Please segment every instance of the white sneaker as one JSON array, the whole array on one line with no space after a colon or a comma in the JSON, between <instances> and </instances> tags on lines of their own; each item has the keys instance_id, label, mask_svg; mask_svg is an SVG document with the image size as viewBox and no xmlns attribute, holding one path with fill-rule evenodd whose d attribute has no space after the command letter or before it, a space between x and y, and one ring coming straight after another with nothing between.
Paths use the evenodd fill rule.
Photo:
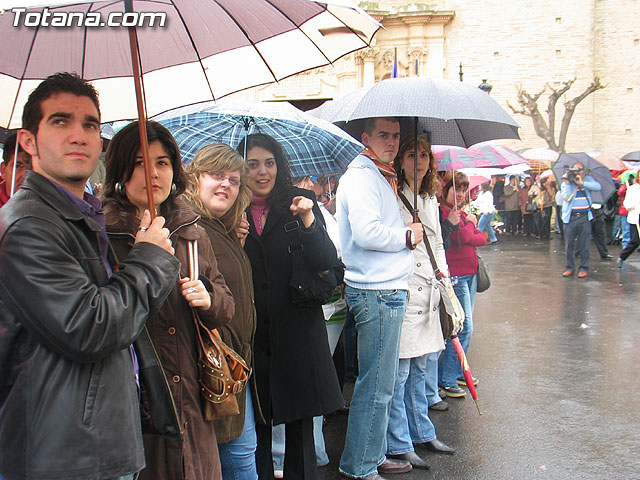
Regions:
<instances>
[{"instance_id":1,"label":"white sneaker","mask_svg":"<svg viewBox=\"0 0 640 480\"><path fill-rule=\"evenodd\" d=\"M283 470L279 469L274 469L274 478L279 479L283 479L284 475L284 474Z\"/></svg>"}]
</instances>

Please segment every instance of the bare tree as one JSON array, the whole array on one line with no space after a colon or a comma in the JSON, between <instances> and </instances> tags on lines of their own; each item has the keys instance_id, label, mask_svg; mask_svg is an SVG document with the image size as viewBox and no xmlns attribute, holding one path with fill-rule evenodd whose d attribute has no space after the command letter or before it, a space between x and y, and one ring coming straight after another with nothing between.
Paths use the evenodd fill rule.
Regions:
<instances>
[{"instance_id":1,"label":"bare tree","mask_svg":"<svg viewBox=\"0 0 640 480\"><path fill-rule=\"evenodd\" d=\"M555 138L556 105L561 96L569 90L575 82L576 78L563 82L559 88L554 88L548 82L537 94L530 94L519 85L516 98L521 108L517 109L507 102L510 109L515 113L531 117L537 135L546 141L550 149L560 153L565 151L566 138L572 117L578 104L593 92L606 87L597 76L581 94L570 100L564 102L565 111L561 123L557 143ZM548 106L546 110L547 121L543 116L538 107L538 99L549 90Z\"/></svg>"}]
</instances>

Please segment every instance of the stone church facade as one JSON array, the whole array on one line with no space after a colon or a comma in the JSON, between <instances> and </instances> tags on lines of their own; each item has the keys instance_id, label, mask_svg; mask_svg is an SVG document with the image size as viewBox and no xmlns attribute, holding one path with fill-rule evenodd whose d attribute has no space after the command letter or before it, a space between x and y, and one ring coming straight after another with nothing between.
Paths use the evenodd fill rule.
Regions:
<instances>
[{"instance_id":1,"label":"stone church facade","mask_svg":"<svg viewBox=\"0 0 640 480\"><path fill-rule=\"evenodd\" d=\"M304 109L313 108L328 99L338 98L346 93L390 77L395 49L397 53L399 76L421 76L458 80L462 70L464 81L478 86L485 78L492 87L491 95L519 122L522 141L502 141L513 149L547 146L536 134L530 117L512 113L507 104L517 107L517 87L521 86L530 93L539 93L546 84L556 86L575 77L577 81L558 103L556 110L556 132L564 112L563 102L579 96L597 75L607 87L590 95L578 105L568 132L566 151L597 151L622 155L633 150L640 150L640 4L638 0L482 0L437 0L431 3L410 3L405 0L382 0L359 3L385 27L375 35L373 47L345 56L332 65L293 76L277 84L254 88L234 95L243 99L264 101L287 100ZM544 114L548 96L544 93L537 104Z\"/></svg>"}]
</instances>

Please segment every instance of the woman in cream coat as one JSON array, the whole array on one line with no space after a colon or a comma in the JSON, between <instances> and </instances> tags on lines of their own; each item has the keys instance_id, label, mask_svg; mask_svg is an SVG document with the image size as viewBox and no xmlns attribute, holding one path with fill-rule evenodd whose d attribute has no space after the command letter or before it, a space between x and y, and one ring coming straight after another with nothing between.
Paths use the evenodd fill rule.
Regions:
<instances>
[{"instance_id":1,"label":"woman in cream coat","mask_svg":"<svg viewBox=\"0 0 640 480\"><path fill-rule=\"evenodd\" d=\"M437 365L439 354L445 347L440 325L439 314L440 293L433 285L436 279L424 241L414 249L414 272L409 281L410 294L401 333L399 367L392 400L387 435L387 457L407 460L416 468L429 468L427 464L414 450L414 444L422 445L431 451L451 454L455 451L437 439L435 429L428 415L429 408L427 384L437 396ZM427 139L423 136L418 136L418 182L419 186L418 205L419 215L436 258L436 263L443 274L448 277L448 272L442 240L439 218L438 204L434 196L436 187L436 173L435 160ZM414 177L414 137L410 136L402 142L395 164L398 175L399 191L408 199L413 199ZM406 223L412 222L412 213L399 198L400 209Z\"/></svg>"}]
</instances>

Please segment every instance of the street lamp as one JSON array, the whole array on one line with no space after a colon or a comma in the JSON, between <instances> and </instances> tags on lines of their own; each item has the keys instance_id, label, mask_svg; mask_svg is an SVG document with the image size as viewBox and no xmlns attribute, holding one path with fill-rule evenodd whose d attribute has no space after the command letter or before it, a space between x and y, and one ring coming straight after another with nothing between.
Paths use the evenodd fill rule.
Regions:
<instances>
[{"instance_id":1,"label":"street lamp","mask_svg":"<svg viewBox=\"0 0 640 480\"><path fill-rule=\"evenodd\" d=\"M488 94L490 94L491 90L492 90L493 86L487 83L487 79L483 79L481 84L477 87Z\"/></svg>"}]
</instances>

